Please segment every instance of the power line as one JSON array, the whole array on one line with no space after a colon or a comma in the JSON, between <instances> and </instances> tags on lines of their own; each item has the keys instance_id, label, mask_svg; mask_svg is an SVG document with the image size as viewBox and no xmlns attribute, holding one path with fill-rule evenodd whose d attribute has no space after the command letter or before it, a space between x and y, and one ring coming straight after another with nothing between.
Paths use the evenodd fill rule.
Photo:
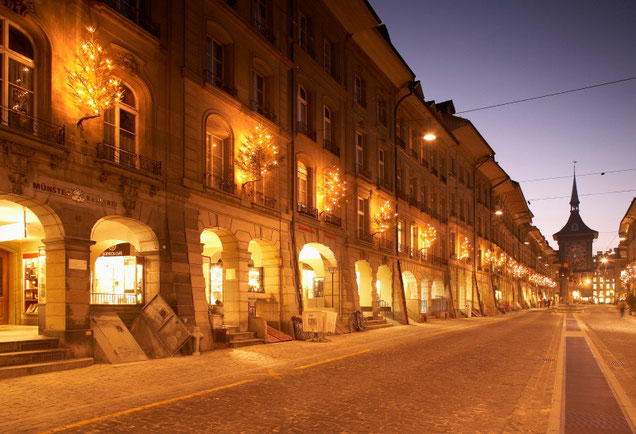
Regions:
<instances>
[{"instance_id":1,"label":"power line","mask_svg":"<svg viewBox=\"0 0 636 434\"><path fill-rule=\"evenodd\" d=\"M468 113L478 111L510 105L537 100L540 99L557 96L565 94L572 93L599 87L615 84L629 81L636 80L636 76L592 85L579 88L556 92L548 94L527 98L507 102L485 106L456 112L459 114Z\"/></svg>"},{"instance_id":2,"label":"power line","mask_svg":"<svg viewBox=\"0 0 636 434\"><path fill-rule=\"evenodd\" d=\"M611 170L600 172L594 172L583 174L577 174L577 177L582 177L596 175L600 175L602 176L607 174L631 171L636 171L636 168L630 168L628 169ZM526 183L543 181L570 178L573 176L571 175L563 175L565 176L560 176L544 178L540 178L521 181L518 182L522 183Z\"/></svg>"},{"instance_id":3,"label":"power line","mask_svg":"<svg viewBox=\"0 0 636 434\"><path fill-rule=\"evenodd\" d=\"M592 196L596 195L615 194L623 193L634 192L636 191L636 189L632 189L628 190L619 190L603 192L594 193L582 194L578 196ZM532 201L546 200L559 199L569 198L571 196L557 196L559 197L555 197L537 198L529 199L528 202L529 203Z\"/></svg>"}]
</instances>

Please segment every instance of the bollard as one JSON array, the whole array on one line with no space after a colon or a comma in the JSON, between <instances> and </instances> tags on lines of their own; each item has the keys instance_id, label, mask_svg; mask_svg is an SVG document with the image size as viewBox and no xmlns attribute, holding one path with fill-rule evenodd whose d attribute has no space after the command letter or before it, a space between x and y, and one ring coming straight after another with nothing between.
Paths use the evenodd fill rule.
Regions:
<instances>
[{"instance_id":1,"label":"bollard","mask_svg":"<svg viewBox=\"0 0 636 434\"><path fill-rule=\"evenodd\" d=\"M194 350L192 354L196 356L200 355L200 341L203 337L203 335L200 331L200 329L197 325L193 328L193 332L192 335L194 339Z\"/></svg>"}]
</instances>

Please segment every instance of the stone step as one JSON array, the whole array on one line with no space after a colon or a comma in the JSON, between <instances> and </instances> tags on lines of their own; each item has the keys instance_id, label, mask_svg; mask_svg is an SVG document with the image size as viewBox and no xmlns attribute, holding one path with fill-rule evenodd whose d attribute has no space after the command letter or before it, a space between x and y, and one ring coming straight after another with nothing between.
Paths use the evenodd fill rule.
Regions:
<instances>
[{"instance_id":1,"label":"stone step","mask_svg":"<svg viewBox=\"0 0 636 434\"><path fill-rule=\"evenodd\" d=\"M253 339L255 337L255 333L253 332L240 332L236 331L238 332L230 332L229 334L229 338L230 342L249 339Z\"/></svg>"},{"instance_id":2,"label":"stone step","mask_svg":"<svg viewBox=\"0 0 636 434\"><path fill-rule=\"evenodd\" d=\"M76 358L74 359L68 359L43 363L38 363L0 367L0 379L13 378L21 376L38 374L73 369L90 366L94 363L92 358Z\"/></svg>"},{"instance_id":3,"label":"stone step","mask_svg":"<svg viewBox=\"0 0 636 434\"><path fill-rule=\"evenodd\" d=\"M367 325L366 329L369 330L373 330L390 327L393 327L393 324L385 323L383 324L377 324Z\"/></svg>"},{"instance_id":4,"label":"stone step","mask_svg":"<svg viewBox=\"0 0 636 434\"><path fill-rule=\"evenodd\" d=\"M0 367L50 362L57 361L67 358L67 350L57 348L59 349L49 349L28 351L12 352L0 353Z\"/></svg>"},{"instance_id":5,"label":"stone step","mask_svg":"<svg viewBox=\"0 0 636 434\"><path fill-rule=\"evenodd\" d=\"M244 339L232 341L229 342L229 347L234 348L255 345L265 344L265 340L263 339L258 338L254 338L252 339Z\"/></svg>"},{"instance_id":6,"label":"stone step","mask_svg":"<svg viewBox=\"0 0 636 434\"><path fill-rule=\"evenodd\" d=\"M374 325L380 325L385 324L387 323L386 319L368 319L366 322L367 327Z\"/></svg>"},{"instance_id":7,"label":"stone step","mask_svg":"<svg viewBox=\"0 0 636 434\"><path fill-rule=\"evenodd\" d=\"M25 351L52 349L57 348L59 341L57 338L41 337L35 337L37 338L21 339L13 341L0 342L0 353L11 353Z\"/></svg>"}]
</instances>

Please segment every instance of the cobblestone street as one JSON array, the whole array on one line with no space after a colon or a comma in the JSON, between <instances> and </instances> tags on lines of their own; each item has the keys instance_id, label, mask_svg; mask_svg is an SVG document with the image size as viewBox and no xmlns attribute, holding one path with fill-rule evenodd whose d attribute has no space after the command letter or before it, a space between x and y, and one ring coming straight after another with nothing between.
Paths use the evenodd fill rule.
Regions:
<instances>
[{"instance_id":1,"label":"cobblestone street","mask_svg":"<svg viewBox=\"0 0 636 434\"><path fill-rule=\"evenodd\" d=\"M213 352L199 357L175 358L120 366L98 365L78 371L62 372L7 380L0 384L2 400L0 432L37 431L60 427L79 432L221 431L230 432L282 431L289 432L349 431L384 432L406 431L457 432L545 431L547 427L563 316L544 311L532 311L498 318L479 318L391 328L365 333L333 337L330 343L296 342ZM12 400L26 390L34 398L27 403Z\"/></svg>"}]
</instances>

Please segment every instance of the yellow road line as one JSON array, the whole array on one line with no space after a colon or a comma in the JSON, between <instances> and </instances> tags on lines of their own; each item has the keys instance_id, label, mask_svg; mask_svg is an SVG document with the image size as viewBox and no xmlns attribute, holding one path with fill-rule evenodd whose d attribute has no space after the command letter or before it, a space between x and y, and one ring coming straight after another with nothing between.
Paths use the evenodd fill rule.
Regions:
<instances>
[{"instance_id":1,"label":"yellow road line","mask_svg":"<svg viewBox=\"0 0 636 434\"><path fill-rule=\"evenodd\" d=\"M366 349L364 350L349 354L328 359L300 366L295 368L296 370L300 370L319 365L324 364L343 359L357 355L369 352L371 351L370 349Z\"/></svg>"},{"instance_id":2,"label":"yellow road line","mask_svg":"<svg viewBox=\"0 0 636 434\"><path fill-rule=\"evenodd\" d=\"M84 420L78 422L44 431L39 434L41 434L57 432L65 430L79 427L96 422L129 414L151 408L184 400L210 393L217 391L234 387L254 381L255 380L245 380L196 392L189 394L168 399L117 412Z\"/></svg>"}]
</instances>

